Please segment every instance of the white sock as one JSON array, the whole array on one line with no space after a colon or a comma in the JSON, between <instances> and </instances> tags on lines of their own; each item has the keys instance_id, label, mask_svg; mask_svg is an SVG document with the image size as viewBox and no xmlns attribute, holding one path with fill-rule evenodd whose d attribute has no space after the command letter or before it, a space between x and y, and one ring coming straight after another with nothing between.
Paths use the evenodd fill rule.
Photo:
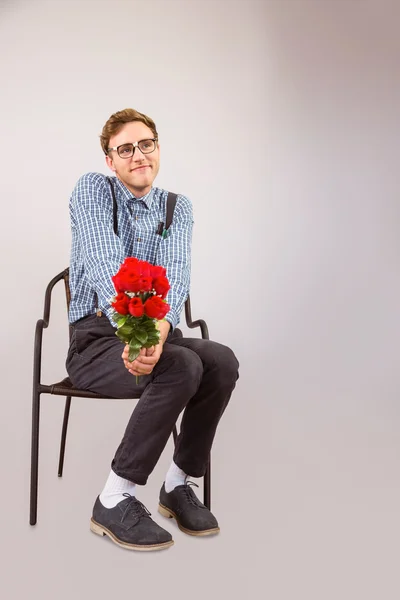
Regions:
<instances>
[{"instance_id":1,"label":"white sock","mask_svg":"<svg viewBox=\"0 0 400 600\"><path fill-rule=\"evenodd\" d=\"M107 480L104 488L99 497L101 502L104 507L109 508L115 507L118 503L127 498L122 494L127 493L135 497L136 486L134 483L117 475L111 469L111 471Z\"/></svg>"},{"instance_id":2,"label":"white sock","mask_svg":"<svg viewBox=\"0 0 400 600\"><path fill-rule=\"evenodd\" d=\"M171 465L166 475L165 482L165 489L168 494L177 486L185 484L186 479L188 475L182 470L172 461Z\"/></svg>"}]
</instances>

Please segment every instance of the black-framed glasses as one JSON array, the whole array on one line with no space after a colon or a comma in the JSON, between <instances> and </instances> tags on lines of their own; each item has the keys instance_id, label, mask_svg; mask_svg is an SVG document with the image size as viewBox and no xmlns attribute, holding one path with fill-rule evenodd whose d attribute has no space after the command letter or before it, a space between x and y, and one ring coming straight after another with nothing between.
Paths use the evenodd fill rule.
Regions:
<instances>
[{"instance_id":1,"label":"black-framed glasses","mask_svg":"<svg viewBox=\"0 0 400 600\"><path fill-rule=\"evenodd\" d=\"M116 147L112 147L108 148L108 152L115 150L121 158L131 158L134 154L137 147L144 154L148 154L152 152L156 149L157 138L152 138L150 139L146 139L133 143L128 143L120 145Z\"/></svg>"}]
</instances>

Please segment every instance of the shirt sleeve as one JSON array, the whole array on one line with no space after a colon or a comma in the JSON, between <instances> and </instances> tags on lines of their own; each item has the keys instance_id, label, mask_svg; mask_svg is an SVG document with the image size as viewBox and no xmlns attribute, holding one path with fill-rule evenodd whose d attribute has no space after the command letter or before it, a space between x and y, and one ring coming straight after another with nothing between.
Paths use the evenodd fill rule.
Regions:
<instances>
[{"instance_id":1,"label":"shirt sleeve","mask_svg":"<svg viewBox=\"0 0 400 600\"><path fill-rule=\"evenodd\" d=\"M118 270L125 257L120 239L114 232L113 227L112 202L110 189L103 175L94 173L88 173L80 178L73 191L70 203L72 227L76 229L86 277L92 288L97 294L99 307L109 308L111 299L116 293L111 278Z\"/></svg>"},{"instance_id":2,"label":"shirt sleeve","mask_svg":"<svg viewBox=\"0 0 400 600\"><path fill-rule=\"evenodd\" d=\"M183 306L188 296L190 288L191 260L191 248L193 224L193 213L191 201L186 197L178 195L172 222L168 230L168 236L162 240L158 248L155 264L160 265L166 268L168 279L171 287L166 298L167 301L170 305L170 309L165 318L170 323L173 330L179 322Z\"/></svg>"}]
</instances>

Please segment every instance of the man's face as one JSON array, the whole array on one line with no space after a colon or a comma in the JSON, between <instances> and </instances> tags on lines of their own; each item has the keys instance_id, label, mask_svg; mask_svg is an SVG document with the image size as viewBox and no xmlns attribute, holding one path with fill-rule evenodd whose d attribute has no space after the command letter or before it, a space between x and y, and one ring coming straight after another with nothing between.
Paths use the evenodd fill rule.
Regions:
<instances>
[{"instance_id":1,"label":"man's face","mask_svg":"<svg viewBox=\"0 0 400 600\"><path fill-rule=\"evenodd\" d=\"M159 169L159 158L160 150L157 142L154 152L143 154L140 149L136 146L133 156L129 158L121 158L116 150L111 150L106 158L107 165L116 173L116 175L129 190L133 193L135 197L141 197L149 192ZM138 142L148 139L153 139L154 135L150 128L141 122L137 121L125 124L118 134L110 138L109 147L117 147L125 144Z\"/></svg>"}]
</instances>

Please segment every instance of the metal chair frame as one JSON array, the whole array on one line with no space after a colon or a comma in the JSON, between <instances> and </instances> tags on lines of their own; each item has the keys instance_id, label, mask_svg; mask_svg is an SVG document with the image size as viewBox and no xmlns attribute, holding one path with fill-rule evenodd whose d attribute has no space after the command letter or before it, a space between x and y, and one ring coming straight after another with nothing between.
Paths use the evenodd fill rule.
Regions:
<instances>
[{"instance_id":1,"label":"metal chair frame","mask_svg":"<svg viewBox=\"0 0 400 600\"><path fill-rule=\"evenodd\" d=\"M63 280L65 287L67 310L68 312L70 301L69 276L69 268L66 268L51 280L47 286L45 294L43 318L38 320L36 325L34 347L33 377L32 416L31 461L30 508L30 525L35 525L37 521L38 485L39 441L40 403L41 394L50 394L58 396L66 396L59 454L58 476L62 478L64 463L65 449L71 402L72 397L76 397L96 399L121 399L95 393L87 390L75 388L68 377L59 382L48 385L41 383L42 339L44 330L49 326L52 290L57 283ZM185 316L187 326L192 329L200 326L202 339L209 339L208 327L203 319L192 321L190 297L188 297L185 304ZM211 462L209 457L208 465L204 477L204 504L211 509ZM177 436L177 430L175 425L172 433L175 444ZM140 398L140 394L132 396L132 399Z\"/></svg>"}]
</instances>

